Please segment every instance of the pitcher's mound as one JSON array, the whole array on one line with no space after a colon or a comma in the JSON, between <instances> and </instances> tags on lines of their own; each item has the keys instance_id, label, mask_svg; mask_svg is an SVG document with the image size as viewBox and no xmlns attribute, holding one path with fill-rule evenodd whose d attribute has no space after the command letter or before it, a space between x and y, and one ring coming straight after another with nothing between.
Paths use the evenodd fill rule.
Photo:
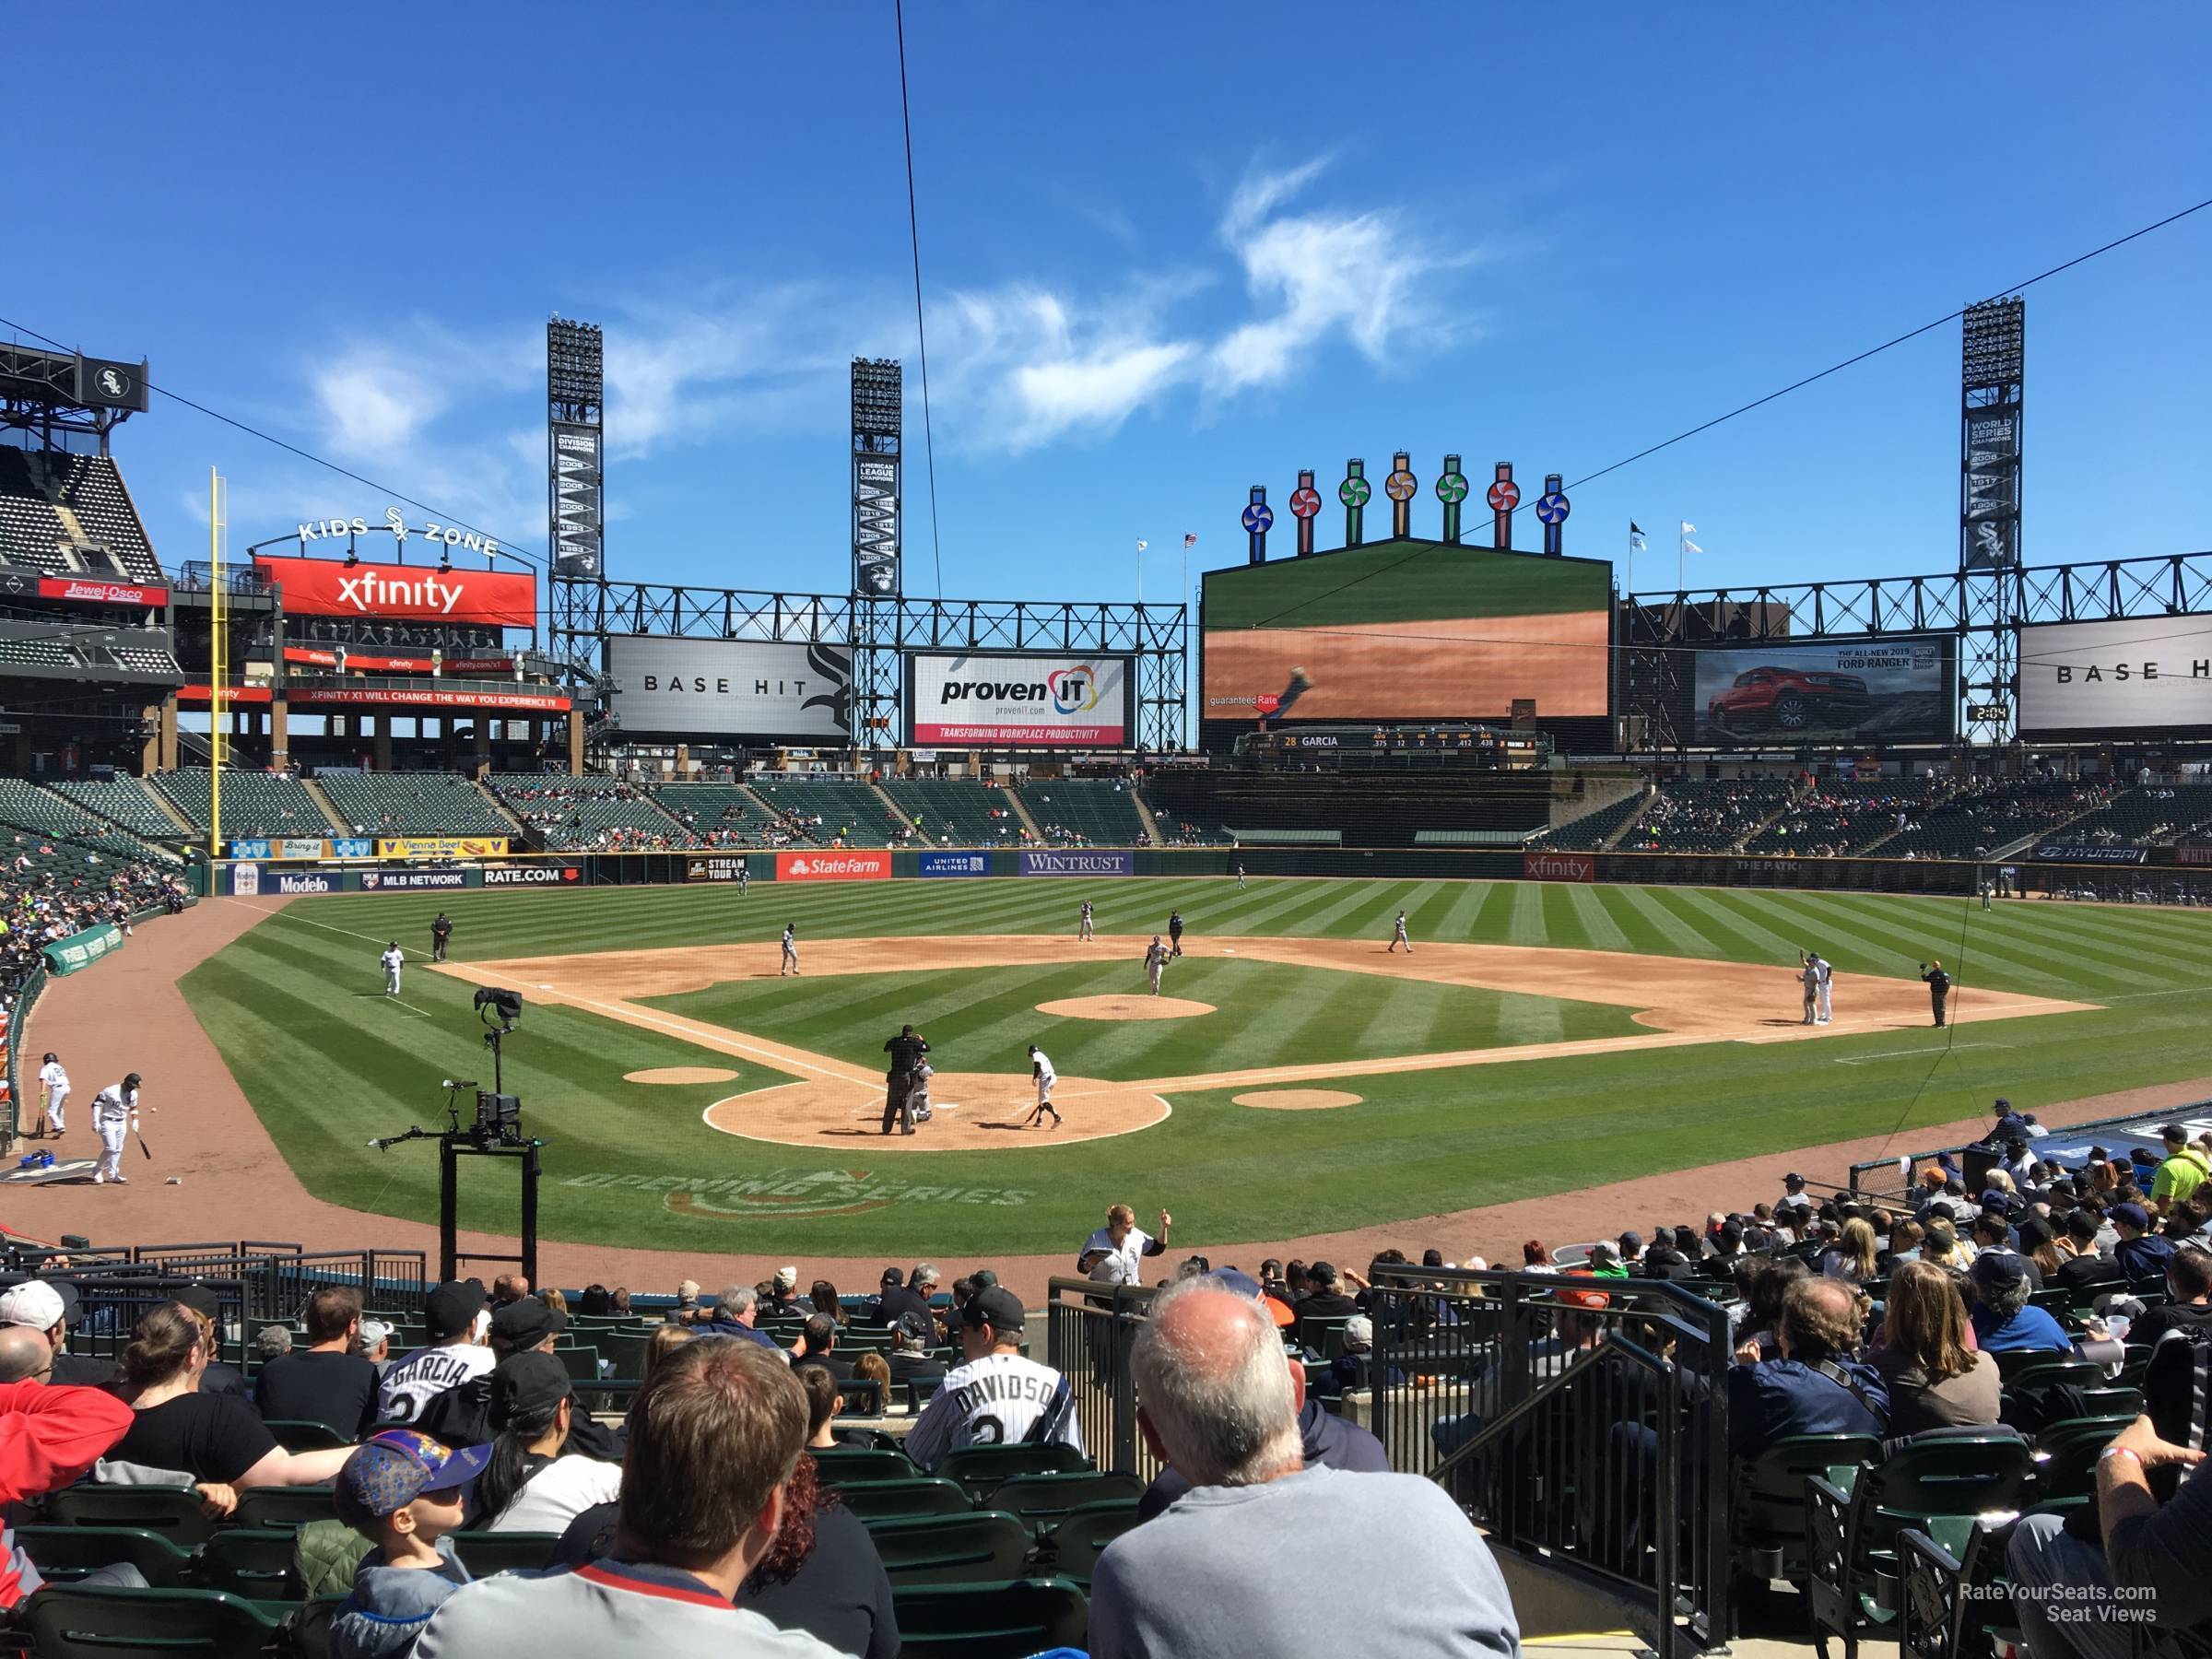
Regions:
<instances>
[{"instance_id":1,"label":"pitcher's mound","mask_svg":"<svg viewBox=\"0 0 2212 1659\"><path fill-rule=\"evenodd\" d=\"M1063 1076L1055 1088L1054 1101L1065 1120L1055 1128L1048 1113L1041 1128L1025 1124L1036 1101L1034 1083L1025 1075L937 1073L932 1081L931 1100L935 1114L911 1135L881 1134L885 1087L835 1079L807 1080L724 1099L705 1111L708 1125L734 1135L853 1156L900 1152L1023 1150L1117 1135L1149 1127L1170 1116L1170 1106L1161 1097L1114 1083Z\"/></svg>"},{"instance_id":2,"label":"pitcher's mound","mask_svg":"<svg viewBox=\"0 0 2212 1659\"><path fill-rule=\"evenodd\" d=\"M699 1066L672 1066L634 1071L625 1074L624 1081L650 1085L685 1085L724 1082L735 1079L737 1073L724 1068Z\"/></svg>"},{"instance_id":3,"label":"pitcher's mound","mask_svg":"<svg viewBox=\"0 0 2212 1659\"><path fill-rule=\"evenodd\" d=\"M1362 1103L1363 1097L1345 1091L1327 1089L1296 1089L1292 1088L1246 1092L1231 1097L1233 1103L1248 1107L1274 1110L1301 1111L1340 1108Z\"/></svg>"},{"instance_id":4,"label":"pitcher's mound","mask_svg":"<svg viewBox=\"0 0 2212 1659\"><path fill-rule=\"evenodd\" d=\"M1037 1005L1037 1011L1053 1017L1112 1021L1183 1018L1215 1013L1215 1006L1194 1000L1143 994L1093 996L1058 1000Z\"/></svg>"}]
</instances>

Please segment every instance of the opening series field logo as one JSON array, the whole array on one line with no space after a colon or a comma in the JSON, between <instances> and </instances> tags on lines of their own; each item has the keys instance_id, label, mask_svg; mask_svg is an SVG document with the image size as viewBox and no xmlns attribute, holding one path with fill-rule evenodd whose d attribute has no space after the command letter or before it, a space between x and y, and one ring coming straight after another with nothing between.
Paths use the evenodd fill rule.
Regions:
<instances>
[{"instance_id":1,"label":"opening series field logo","mask_svg":"<svg viewBox=\"0 0 2212 1659\"><path fill-rule=\"evenodd\" d=\"M595 1173L568 1177L562 1186L598 1189L628 1189L662 1195L664 1206L673 1213L713 1218L781 1220L852 1216L902 1204L969 1204L1005 1206L1025 1206L1035 1194L1028 1190L957 1185L935 1185L896 1178L877 1178L868 1171L782 1168L742 1179Z\"/></svg>"}]
</instances>

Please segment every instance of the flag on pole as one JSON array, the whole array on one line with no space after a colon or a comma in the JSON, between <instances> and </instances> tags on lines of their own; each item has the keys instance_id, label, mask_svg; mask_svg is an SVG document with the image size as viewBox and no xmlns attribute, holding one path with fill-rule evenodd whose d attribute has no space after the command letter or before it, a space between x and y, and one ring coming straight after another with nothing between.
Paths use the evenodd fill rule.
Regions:
<instances>
[{"instance_id":1,"label":"flag on pole","mask_svg":"<svg viewBox=\"0 0 2212 1659\"><path fill-rule=\"evenodd\" d=\"M1696 532L1696 525L1684 520L1680 524L1680 542L1682 552L1701 555L1703 548L1688 538Z\"/></svg>"},{"instance_id":2,"label":"flag on pole","mask_svg":"<svg viewBox=\"0 0 2212 1659\"><path fill-rule=\"evenodd\" d=\"M1629 532L1629 545L1631 552L1647 551L1645 535L1635 522L1631 520Z\"/></svg>"},{"instance_id":3,"label":"flag on pole","mask_svg":"<svg viewBox=\"0 0 2212 1659\"><path fill-rule=\"evenodd\" d=\"M1136 551L1140 554L1148 548L1148 542L1142 539L1138 539L1135 544Z\"/></svg>"},{"instance_id":4,"label":"flag on pole","mask_svg":"<svg viewBox=\"0 0 2212 1659\"><path fill-rule=\"evenodd\" d=\"M1196 546L1198 538L1195 534L1186 533L1183 537L1183 547L1186 552Z\"/></svg>"}]
</instances>

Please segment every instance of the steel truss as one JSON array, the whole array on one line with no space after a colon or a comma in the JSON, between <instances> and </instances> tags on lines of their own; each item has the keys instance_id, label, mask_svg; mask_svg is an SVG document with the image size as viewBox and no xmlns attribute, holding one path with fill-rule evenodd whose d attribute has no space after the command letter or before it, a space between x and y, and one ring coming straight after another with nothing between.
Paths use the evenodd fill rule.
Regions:
<instances>
[{"instance_id":1,"label":"steel truss","mask_svg":"<svg viewBox=\"0 0 2212 1659\"><path fill-rule=\"evenodd\" d=\"M740 641L821 643L846 647L854 653L852 737L855 747L890 747L900 738L904 653L913 651L992 652L1023 651L1134 655L1137 663L1138 744L1147 750L1181 750L1184 741L1188 618L1185 606L1118 602L1089 604L905 597L885 599L638 583L604 583L598 634L629 633Z\"/></svg>"},{"instance_id":2,"label":"steel truss","mask_svg":"<svg viewBox=\"0 0 2212 1659\"><path fill-rule=\"evenodd\" d=\"M2006 719L1961 723L1959 729L1987 744L2009 741L2016 728L2017 673L2013 666L2017 628L2059 622L2100 621L2212 612L2212 549L2184 553L1937 574L1635 594L1625 600L1621 712L1648 717L1653 747L1683 747L1689 734L1676 730L1677 711L1687 705L1696 647L1741 640L1870 637L1926 632L1957 636L1960 687L2000 687Z\"/></svg>"}]
</instances>

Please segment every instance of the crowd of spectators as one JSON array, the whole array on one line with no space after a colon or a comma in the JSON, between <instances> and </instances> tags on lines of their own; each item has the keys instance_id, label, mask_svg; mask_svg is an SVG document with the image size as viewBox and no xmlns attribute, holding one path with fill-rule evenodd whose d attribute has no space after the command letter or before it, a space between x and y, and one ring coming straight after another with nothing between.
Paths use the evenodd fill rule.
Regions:
<instances>
[{"instance_id":1,"label":"crowd of spectators","mask_svg":"<svg viewBox=\"0 0 2212 1659\"><path fill-rule=\"evenodd\" d=\"M40 964L45 945L108 923L130 934L135 917L157 909L174 913L183 909L189 895L178 866L144 860L124 861L97 850L16 830L0 871L0 997L10 996Z\"/></svg>"}]
</instances>

